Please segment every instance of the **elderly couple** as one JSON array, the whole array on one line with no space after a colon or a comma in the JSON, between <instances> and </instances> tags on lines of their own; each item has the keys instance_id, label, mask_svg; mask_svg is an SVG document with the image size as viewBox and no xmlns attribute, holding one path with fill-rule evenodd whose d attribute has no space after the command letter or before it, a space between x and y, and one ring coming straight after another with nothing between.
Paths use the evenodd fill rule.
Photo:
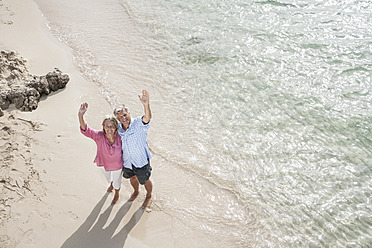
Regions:
<instances>
[{"instance_id":1,"label":"elderly couple","mask_svg":"<svg viewBox=\"0 0 372 248\"><path fill-rule=\"evenodd\" d=\"M102 167L102 171L110 185L107 190L109 192L115 191L114 197L111 204L115 204L119 198L119 193L121 186L121 177L129 178L134 191L129 200L132 201L138 196L139 190L139 184L144 185L147 192L145 200L141 208L147 208L151 204L152 183L150 180L151 171L150 160L151 156L147 141L147 133L151 117L151 112L149 104L149 94L146 90L142 90L142 95L138 96L144 107L144 116L132 119L129 108L122 106L114 109L114 113L115 117L107 117L102 121L103 131L94 130L88 126L84 119L84 115L87 111L88 105L86 102L81 104L78 114L81 133L95 141L97 146L97 154L94 161L98 167Z\"/></svg>"}]
</instances>

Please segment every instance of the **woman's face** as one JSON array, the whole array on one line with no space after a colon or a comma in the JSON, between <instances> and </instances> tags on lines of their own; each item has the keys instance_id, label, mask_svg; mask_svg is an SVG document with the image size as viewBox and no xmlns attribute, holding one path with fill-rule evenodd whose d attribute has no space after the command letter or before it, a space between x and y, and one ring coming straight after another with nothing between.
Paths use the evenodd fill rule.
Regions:
<instances>
[{"instance_id":1,"label":"woman's face","mask_svg":"<svg viewBox=\"0 0 372 248\"><path fill-rule=\"evenodd\" d=\"M104 132L107 134L115 134L116 128L113 122L109 120L106 120L103 125Z\"/></svg>"}]
</instances>

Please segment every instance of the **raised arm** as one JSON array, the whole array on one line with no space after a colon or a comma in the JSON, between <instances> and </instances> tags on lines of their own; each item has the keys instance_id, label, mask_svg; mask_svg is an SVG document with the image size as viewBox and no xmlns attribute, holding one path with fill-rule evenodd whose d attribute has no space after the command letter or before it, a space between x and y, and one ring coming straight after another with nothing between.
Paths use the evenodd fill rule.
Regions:
<instances>
[{"instance_id":1,"label":"raised arm","mask_svg":"<svg viewBox=\"0 0 372 248\"><path fill-rule=\"evenodd\" d=\"M138 95L139 98L144 107L144 110L145 114L142 120L144 123L149 123L149 122L151 118L152 117L150 108L149 103L149 94L147 90L143 90L142 92L142 96Z\"/></svg>"},{"instance_id":2,"label":"raised arm","mask_svg":"<svg viewBox=\"0 0 372 248\"><path fill-rule=\"evenodd\" d=\"M87 124L86 123L84 119L84 115L86 112L88 107L88 103L84 102L85 103L82 103L79 109L78 116L80 124L81 129L85 131L86 129Z\"/></svg>"}]
</instances>

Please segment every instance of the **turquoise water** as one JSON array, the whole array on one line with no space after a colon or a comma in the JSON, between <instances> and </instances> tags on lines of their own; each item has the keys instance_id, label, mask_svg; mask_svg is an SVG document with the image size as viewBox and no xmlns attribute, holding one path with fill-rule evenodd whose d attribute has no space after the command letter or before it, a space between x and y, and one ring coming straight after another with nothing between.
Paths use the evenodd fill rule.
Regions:
<instances>
[{"instance_id":1,"label":"turquoise water","mask_svg":"<svg viewBox=\"0 0 372 248\"><path fill-rule=\"evenodd\" d=\"M352 0L288 1L237 1L209 0L203 1L155 0L151 1L95 0L72 1L36 0L47 20L51 32L73 49L75 64L86 78L100 87L102 94L112 106L124 102L139 116L142 112L136 95L144 88L149 90L154 118L149 136L151 149L164 163L154 167L154 183L160 193L155 193L157 207L191 228L206 233L211 239L195 247L304 247L372 247L372 207L371 203L372 181L372 113L371 109L372 97L372 2ZM163 184L167 179L172 185Z\"/></svg>"}]
</instances>

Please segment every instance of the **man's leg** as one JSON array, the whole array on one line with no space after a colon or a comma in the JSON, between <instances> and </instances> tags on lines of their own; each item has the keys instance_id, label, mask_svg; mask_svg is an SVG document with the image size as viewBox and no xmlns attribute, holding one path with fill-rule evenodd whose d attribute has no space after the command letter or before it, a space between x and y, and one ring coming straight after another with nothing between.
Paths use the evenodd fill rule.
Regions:
<instances>
[{"instance_id":1,"label":"man's leg","mask_svg":"<svg viewBox=\"0 0 372 248\"><path fill-rule=\"evenodd\" d=\"M139 184L138 180L136 176L132 176L130 179L130 182L134 190L134 191L131 196L129 200L130 201L131 201L135 200L139 193Z\"/></svg>"},{"instance_id":2,"label":"man's leg","mask_svg":"<svg viewBox=\"0 0 372 248\"><path fill-rule=\"evenodd\" d=\"M144 185L147 192L145 201L143 203L142 208L146 208L150 205L151 201L152 193L152 183L150 179L148 179L145 184L146 185Z\"/></svg>"}]
</instances>

